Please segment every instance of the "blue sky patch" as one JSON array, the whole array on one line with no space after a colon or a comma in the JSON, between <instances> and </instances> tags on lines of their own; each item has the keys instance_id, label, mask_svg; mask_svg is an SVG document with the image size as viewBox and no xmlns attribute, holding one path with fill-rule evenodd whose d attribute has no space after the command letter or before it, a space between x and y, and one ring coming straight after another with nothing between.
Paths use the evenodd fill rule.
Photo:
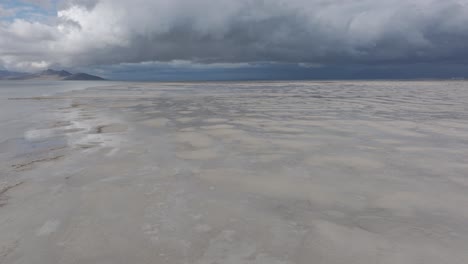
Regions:
<instances>
[{"instance_id":1,"label":"blue sky patch","mask_svg":"<svg viewBox=\"0 0 468 264\"><path fill-rule=\"evenodd\" d=\"M0 17L1 20L6 21L12 21L16 19L21 19L29 21L42 21L48 18L56 16L57 11L56 8L56 1L53 1L49 7L45 7L40 5L27 2L18 1L12 0L6 0L0 4L4 10L8 11L11 15Z\"/></svg>"}]
</instances>

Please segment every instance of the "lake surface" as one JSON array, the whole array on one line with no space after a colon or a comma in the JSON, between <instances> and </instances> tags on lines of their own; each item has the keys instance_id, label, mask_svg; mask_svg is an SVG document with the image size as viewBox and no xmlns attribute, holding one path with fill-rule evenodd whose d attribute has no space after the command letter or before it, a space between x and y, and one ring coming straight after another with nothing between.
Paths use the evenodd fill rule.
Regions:
<instances>
[{"instance_id":1,"label":"lake surface","mask_svg":"<svg viewBox=\"0 0 468 264\"><path fill-rule=\"evenodd\" d=\"M0 249L0 263L331 263L468 263L468 131L468 81L343 81L339 82L234 82L176 83L0 82Z\"/></svg>"}]
</instances>

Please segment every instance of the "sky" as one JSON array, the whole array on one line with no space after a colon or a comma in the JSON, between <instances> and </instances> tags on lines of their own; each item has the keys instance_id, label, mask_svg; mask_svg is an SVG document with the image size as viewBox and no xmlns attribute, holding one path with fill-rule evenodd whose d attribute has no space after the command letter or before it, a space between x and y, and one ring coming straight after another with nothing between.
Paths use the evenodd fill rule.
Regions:
<instances>
[{"instance_id":1,"label":"sky","mask_svg":"<svg viewBox=\"0 0 468 264\"><path fill-rule=\"evenodd\" d=\"M368 79L391 78L450 78L468 77L468 0L100 0L0 0L0 70L34 72L49 68L88 72L118 80L179 80L278 79Z\"/></svg>"}]
</instances>

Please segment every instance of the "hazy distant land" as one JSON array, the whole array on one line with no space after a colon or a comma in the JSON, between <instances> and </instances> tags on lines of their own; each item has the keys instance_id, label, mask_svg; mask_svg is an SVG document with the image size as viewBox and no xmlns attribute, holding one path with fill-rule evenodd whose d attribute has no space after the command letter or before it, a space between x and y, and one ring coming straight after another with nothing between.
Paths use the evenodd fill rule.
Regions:
<instances>
[{"instance_id":1,"label":"hazy distant land","mask_svg":"<svg viewBox=\"0 0 468 264\"><path fill-rule=\"evenodd\" d=\"M64 70L59 70L61 71L49 69L38 73L30 73L10 72L6 71L0 72L0 80L50 80L48 81L55 80L82 80L82 81L86 80L90 81L105 80L98 76L92 75L85 73L76 73L74 74Z\"/></svg>"},{"instance_id":2,"label":"hazy distant land","mask_svg":"<svg viewBox=\"0 0 468 264\"><path fill-rule=\"evenodd\" d=\"M97 263L294 264L364 264L385 263L468 264L468 83L460 81L444 82L381 82L254 82L210 83L91 83L87 86L75 86L78 82L62 82L51 87L57 90L79 89L74 91L44 94L42 83L12 82L0 84L0 237L0 264L31 263L38 264Z\"/></svg>"}]
</instances>

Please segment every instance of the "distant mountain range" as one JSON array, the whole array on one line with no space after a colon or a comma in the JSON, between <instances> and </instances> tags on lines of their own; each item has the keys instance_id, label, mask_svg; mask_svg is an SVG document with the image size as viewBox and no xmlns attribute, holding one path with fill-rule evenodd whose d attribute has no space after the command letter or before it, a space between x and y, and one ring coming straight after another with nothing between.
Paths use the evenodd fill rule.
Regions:
<instances>
[{"instance_id":1,"label":"distant mountain range","mask_svg":"<svg viewBox=\"0 0 468 264\"><path fill-rule=\"evenodd\" d=\"M76 73L74 74L64 70L57 71L59 70L48 69L39 73L27 73L4 71L0 71L0 80L83 80L81 81L88 80L95 80L93 81L102 80L106 80L98 76L92 75L85 73Z\"/></svg>"}]
</instances>

